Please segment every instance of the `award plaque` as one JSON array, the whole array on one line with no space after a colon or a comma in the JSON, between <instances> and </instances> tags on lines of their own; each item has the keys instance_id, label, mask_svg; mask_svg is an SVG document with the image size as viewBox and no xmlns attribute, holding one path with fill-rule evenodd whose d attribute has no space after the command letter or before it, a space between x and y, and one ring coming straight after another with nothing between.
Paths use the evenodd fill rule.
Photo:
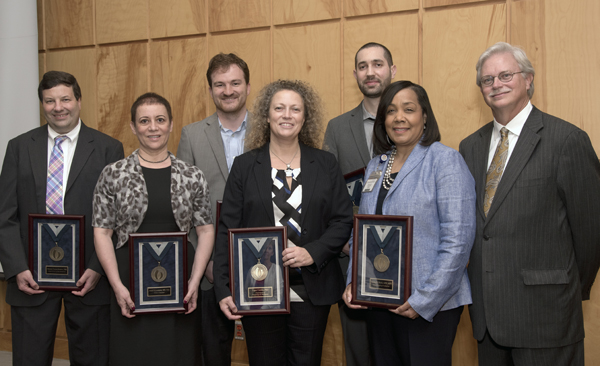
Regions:
<instances>
[{"instance_id":1,"label":"award plaque","mask_svg":"<svg viewBox=\"0 0 600 366\"><path fill-rule=\"evenodd\" d=\"M413 216L361 215L354 215L352 265L352 304L385 308L396 308L404 303L409 297L411 293L412 236L413 232Z\"/></svg>"},{"instance_id":2,"label":"award plaque","mask_svg":"<svg viewBox=\"0 0 600 366\"><path fill-rule=\"evenodd\" d=\"M288 268L283 266L282 253L287 246L287 227L262 227L257 228L229 229L229 260L230 288L234 302L238 310L237 314L243 315L274 314L289 314L290 310L289 289L289 275Z\"/></svg>"},{"instance_id":3,"label":"award plaque","mask_svg":"<svg viewBox=\"0 0 600 366\"><path fill-rule=\"evenodd\" d=\"M362 168L344 175L344 178L346 182L346 186L352 202L353 206L353 213L358 214L359 207L360 203L364 180L365 168Z\"/></svg>"},{"instance_id":4,"label":"award plaque","mask_svg":"<svg viewBox=\"0 0 600 366\"><path fill-rule=\"evenodd\" d=\"M85 270L85 258L84 254L85 238L84 228L85 222L83 215L63 215L29 214L29 267L36 282L42 290L72 291L81 289L75 285Z\"/></svg>"},{"instance_id":5,"label":"award plaque","mask_svg":"<svg viewBox=\"0 0 600 366\"><path fill-rule=\"evenodd\" d=\"M129 235L130 267L130 291L135 307L133 314L150 313L187 312L187 304L182 303L187 293L187 235L183 232L173 232L171 233L135 233Z\"/></svg>"}]
</instances>

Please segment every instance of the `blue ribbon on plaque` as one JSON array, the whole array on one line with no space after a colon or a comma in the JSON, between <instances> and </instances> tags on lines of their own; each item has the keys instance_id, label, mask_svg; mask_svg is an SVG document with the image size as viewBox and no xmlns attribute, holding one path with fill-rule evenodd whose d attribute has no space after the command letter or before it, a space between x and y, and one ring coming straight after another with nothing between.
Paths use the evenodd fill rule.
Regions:
<instances>
[{"instance_id":1,"label":"blue ribbon on plaque","mask_svg":"<svg viewBox=\"0 0 600 366\"><path fill-rule=\"evenodd\" d=\"M54 271L50 274L45 274L45 278L63 278L66 276L71 276L71 272L66 269L72 263L72 235L68 235L72 232L72 225L68 224L48 223L44 223L42 226L43 230L47 235L42 235L42 241L44 248L43 253L48 253L42 257L42 262L44 266L60 266L58 267L64 269L64 272ZM69 245L64 245L66 241Z\"/></svg>"},{"instance_id":2,"label":"blue ribbon on plaque","mask_svg":"<svg viewBox=\"0 0 600 366\"><path fill-rule=\"evenodd\" d=\"M167 279L168 275L168 271L165 267L161 266L161 262L166 256L170 248L175 244L171 242L149 242L144 244L143 246L157 262L157 266L152 269L150 278L156 283L159 284L163 282Z\"/></svg>"},{"instance_id":3,"label":"blue ribbon on plaque","mask_svg":"<svg viewBox=\"0 0 600 366\"><path fill-rule=\"evenodd\" d=\"M385 272L389 269L390 265L390 260L388 256L384 254L384 249L394 235L398 228L386 225L373 225L369 227L369 231L374 238L377 244L380 249L380 253L373 259L373 265L375 269L379 272Z\"/></svg>"}]
</instances>

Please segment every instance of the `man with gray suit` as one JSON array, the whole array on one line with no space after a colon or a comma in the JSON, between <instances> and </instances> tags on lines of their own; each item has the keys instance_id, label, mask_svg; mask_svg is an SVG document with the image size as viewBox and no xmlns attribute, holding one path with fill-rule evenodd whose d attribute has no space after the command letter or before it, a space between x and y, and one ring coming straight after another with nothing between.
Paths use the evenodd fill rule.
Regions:
<instances>
[{"instance_id":1,"label":"man with gray suit","mask_svg":"<svg viewBox=\"0 0 600 366\"><path fill-rule=\"evenodd\" d=\"M47 124L25 133L11 140L8 144L0 178L0 255L8 283L6 301L11 307L13 365L52 365L55 335L61 307L64 301L66 329L69 341L69 358L73 365L108 365L110 291L95 251L91 224L93 192L99 176L105 166L123 158L124 152L120 142L98 131L88 127L80 120L81 90L74 76L65 72L48 71L39 83L38 94ZM84 215L85 221L85 240L83 244L85 256L85 270L75 285L81 288L76 291L41 291L28 266L28 214ZM45 254L49 263L60 264L60 259L50 257L50 252Z\"/></svg>"},{"instance_id":2,"label":"man with gray suit","mask_svg":"<svg viewBox=\"0 0 600 366\"><path fill-rule=\"evenodd\" d=\"M200 168L207 179L210 191L213 220L216 223L217 201L222 200L226 181L235 158L244 152L244 142L249 116L246 107L246 99L250 92L249 71L247 63L233 53L227 54L219 53L210 60L207 75L210 94L216 106L216 113L201 121L190 124L183 128L177 154L178 158ZM234 322L227 319L218 306L213 286L213 260L208 265L201 285L202 337L203 364L207 366L231 364L231 350L234 333Z\"/></svg>"},{"instance_id":3,"label":"man with gray suit","mask_svg":"<svg viewBox=\"0 0 600 366\"><path fill-rule=\"evenodd\" d=\"M582 300L589 300L591 288L600 265L600 164L587 134L575 126L539 110L530 102L534 89L534 70L524 51L501 41L490 47L481 55L477 64L477 82L486 103L492 110L495 119L461 142L460 151L476 181L477 201L477 231L468 269L472 290L473 304L469 307L474 336L478 340L479 365L584 365Z\"/></svg>"},{"instance_id":4,"label":"man with gray suit","mask_svg":"<svg viewBox=\"0 0 600 366\"><path fill-rule=\"evenodd\" d=\"M333 119L328 123L323 144L323 149L333 153L336 157L344 175L367 166L372 157L373 151L372 136L375 117L380 98L384 89L390 84L396 73L396 67L393 62L391 53L386 47L378 43L371 42L362 46L355 55L355 69L353 73L359 88L364 96L363 100L356 108ZM370 360L365 317L365 312L348 308L342 300L339 304L340 315L344 336L346 360L348 366L362 366L370 364ZM340 254L340 263L345 277L348 264L348 243L344 248L344 254Z\"/></svg>"}]
</instances>

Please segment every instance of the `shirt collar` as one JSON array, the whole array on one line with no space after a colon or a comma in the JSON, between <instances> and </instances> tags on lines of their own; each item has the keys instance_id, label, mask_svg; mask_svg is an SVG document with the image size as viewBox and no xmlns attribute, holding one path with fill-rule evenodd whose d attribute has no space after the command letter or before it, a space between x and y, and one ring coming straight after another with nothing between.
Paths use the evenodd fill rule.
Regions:
<instances>
[{"instance_id":1,"label":"shirt collar","mask_svg":"<svg viewBox=\"0 0 600 366\"><path fill-rule=\"evenodd\" d=\"M246 126L246 122L248 117L248 113L247 110L243 121L237 130L232 132L236 132L240 131L245 130ZM217 117L218 119L220 130L224 132L228 132L232 130L225 128L224 128L219 118Z\"/></svg>"},{"instance_id":2,"label":"shirt collar","mask_svg":"<svg viewBox=\"0 0 600 366\"><path fill-rule=\"evenodd\" d=\"M77 138L81 128L81 119L79 119L78 123L75 128L74 128L69 132L66 134L62 134L62 137L63 136L67 136L71 142L74 142ZM48 128L48 136L53 142L56 137L61 135L54 130L52 128L50 124L47 124Z\"/></svg>"},{"instance_id":3,"label":"shirt collar","mask_svg":"<svg viewBox=\"0 0 600 366\"><path fill-rule=\"evenodd\" d=\"M363 121L368 119L373 120L375 120L375 116L368 112L365 107L364 104L365 103L361 103L362 110L363 114L362 112Z\"/></svg>"},{"instance_id":4,"label":"shirt collar","mask_svg":"<svg viewBox=\"0 0 600 366\"><path fill-rule=\"evenodd\" d=\"M494 134L499 135L502 128L505 127L514 135L519 136L526 121L533 108L530 100L527 105L510 121L504 126L499 123L494 119Z\"/></svg>"}]
</instances>

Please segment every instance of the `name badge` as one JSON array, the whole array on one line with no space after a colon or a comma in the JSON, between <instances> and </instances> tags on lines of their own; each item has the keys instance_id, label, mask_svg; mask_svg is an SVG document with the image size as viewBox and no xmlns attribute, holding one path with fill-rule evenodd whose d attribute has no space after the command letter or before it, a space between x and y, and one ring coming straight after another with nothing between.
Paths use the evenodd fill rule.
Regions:
<instances>
[{"instance_id":1,"label":"name badge","mask_svg":"<svg viewBox=\"0 0 600 366\"><path fill-rule=\"evenodd\" d=\"M377 171L372 172L364 186L362 191L363 193L372 192L373 189L376 183L381 176L383 171L379 170L375 170Z\"/></svg>"}]
</instances>

